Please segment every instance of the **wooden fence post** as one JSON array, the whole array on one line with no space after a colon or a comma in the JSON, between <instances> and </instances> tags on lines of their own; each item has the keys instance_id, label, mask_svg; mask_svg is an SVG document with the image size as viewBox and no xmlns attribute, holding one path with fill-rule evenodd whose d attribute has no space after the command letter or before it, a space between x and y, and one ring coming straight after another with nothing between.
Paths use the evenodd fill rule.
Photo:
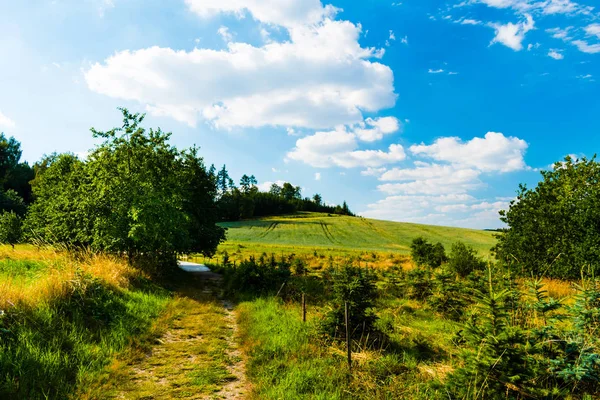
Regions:
<instances>
[{"instance_id":1,"label":"wooden fence post","mask_svg":"<svg viewBox=\"0 0 600 400\"><path fill-rule=\"evenodd\" d=\"M351 343L349 331L350 331L349 326L349 317L348 302L345 302L345 316L346 336L347 352L348 366L350 371L352 368Z\"/></svg>"},{"instance_id":2,"label":"wooden fence post","mask_svg":"<svg viewBox=\"0 0 600 400\"><path fill-rule=\"evenodd\" d=\"M305 295L306 294L302 293L302 318L303 322L306 322L306 300Z\"/></svg>"}]
</instances>

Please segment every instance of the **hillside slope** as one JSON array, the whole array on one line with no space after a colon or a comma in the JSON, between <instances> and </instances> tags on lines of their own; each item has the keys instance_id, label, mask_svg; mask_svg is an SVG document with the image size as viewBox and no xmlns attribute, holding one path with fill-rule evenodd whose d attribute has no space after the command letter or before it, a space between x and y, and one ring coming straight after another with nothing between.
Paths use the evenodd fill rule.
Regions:
<instances>
[{"instance_id":1,"label":"hillside slope","mask_svg":"<svg viewBox=\"0 0 600 400\"><path fill-rule=\"evenodd\" d=\"M452 243L459 240L474 247L483 255L489 255L489 250L496 242L492 232L467 229L385 221L361 218L314 213L299 213L294 215L270 217L243 221L222 223L220 225L227 228L227 241L223 248L230 249L236 246L268 252L268 248L284 251L295 250L325 249L333 251L366 251L389 252L409 254L411 241L418 236L423 236L433 242L441 242L449 250Z\"/></svg>"}]
</instances>

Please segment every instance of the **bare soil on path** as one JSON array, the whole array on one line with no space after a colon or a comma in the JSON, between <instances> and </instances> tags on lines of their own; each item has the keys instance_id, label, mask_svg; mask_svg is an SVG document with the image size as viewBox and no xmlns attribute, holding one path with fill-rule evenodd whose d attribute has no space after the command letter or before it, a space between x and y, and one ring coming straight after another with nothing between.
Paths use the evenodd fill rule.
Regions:
<instances>
[{"instance_id":1,"label":"bare soil on path","mask_svg":"<svg viewBox=\"0 0 600 400\"><path fill-rule=\"evenodd\" d=\"M135 399L140 400L161 399L219 399L234 400L243 399L248 391L243 356L237 344L237 327L234 304L227 300L220 299L221 289L221 276L210 271L185 273L186 282L176 289L176 297L171 303L163 320L156 323L162 326L162 333L149 348L140 354L130 354L122 359L114 362L104 380L82 398L95 399Z\"/></svg>"}]
</instances>

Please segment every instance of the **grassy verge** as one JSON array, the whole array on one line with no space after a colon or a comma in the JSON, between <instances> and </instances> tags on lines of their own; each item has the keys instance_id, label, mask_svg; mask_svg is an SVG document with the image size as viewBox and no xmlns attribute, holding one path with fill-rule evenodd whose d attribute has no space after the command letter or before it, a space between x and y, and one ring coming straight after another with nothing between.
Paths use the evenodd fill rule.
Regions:
<instances>
[{"instance_id":1,"label":"grassy verge","mask_svg":"<svg viewBox=\"0 0 600 400\"><path fill-rule=\"evenodd\" d=\"M306 324L302 322L300 308L294 304L283 304L275 298L262 299L241 303L238 309L242 344L248 357L247 371L253 386L250 399L304 399L381 398L398 399L437 398L442 395L435 387L452 368L454 349L451 339L458 326L450 321L435 319L432 314L420 309L417 303L390 302L383 307L381 321L390 335L390 343L386 349L355 349L352 373L348 372L344 347L334 343L325 343L318 333L318 326L323 309L311 308L311 316Z\"/></svg>"},{"instance_id":2,"label":"grassy verge","mask_svg":"<svg viewBox=\"0 0 600 400\"><path fill-rule=\"evenodd\" d=\"M19 399L67 399L78 389L84 387L109 364L116 354L148 335L153 322L165 308L171 299L170 294L138 276L131 276L129 268L118 260L102 257L86 257L78 262L61 253L24 246L14 251L3 248L0 254L0 276L3 304L0 319L0 398Z\"/></svg>"},{"instance_id":3,"label":"grassy verge","mask_svg":"<svg viewBox=\"0 0 600 400\"><path fill-rule=\"evenodd\" d=\"M226 324L224 308L206 288L192 277L186 277L187 281L179 283L176 289L176 297L168 306L165 312L155 323L153 330L156 334L154 340L145 340L145 346L139 346L121 354L92 386L77 396L82 399L112 399L116 398L143 399L203 398L215 394L221 390L226 383L234 379L227 368L235 362L228 355L228 339L232 334L231 328Z\"/></svg>"}]
</instances>

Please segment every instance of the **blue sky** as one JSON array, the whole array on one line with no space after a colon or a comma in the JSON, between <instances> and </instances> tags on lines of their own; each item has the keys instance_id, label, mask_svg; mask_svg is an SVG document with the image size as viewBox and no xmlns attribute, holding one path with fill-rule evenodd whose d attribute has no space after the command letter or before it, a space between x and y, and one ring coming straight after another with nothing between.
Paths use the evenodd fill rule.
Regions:
<instances>
[{"instance_id":1,"label":"blue sky","mask_svg":"<svg viewBox=\"0 0 600 400\"><path fill-rule=\"evenodd\" d=\"M34 0L26 2L3 2L0 6L0 130L22 142L25 160L33 162L54 151L82 154L95 145L88 128L109 129L120 124L119 105L147 114L146 125L173 132L173 141L179 148L198 144L208 164L226 165L236 180L244 173L254 174L264 188L272 182L289 181L302 187L305 196L318 192L331 204L346 200L356 213L374 218L479 228L499 227L497 211L506 207L521 182L533 185L539 180L539 171L568 154L594 156L600 144L600 10L589 0L453 0L356 1L282 0Z\"/></svg>"}]
</instances>

